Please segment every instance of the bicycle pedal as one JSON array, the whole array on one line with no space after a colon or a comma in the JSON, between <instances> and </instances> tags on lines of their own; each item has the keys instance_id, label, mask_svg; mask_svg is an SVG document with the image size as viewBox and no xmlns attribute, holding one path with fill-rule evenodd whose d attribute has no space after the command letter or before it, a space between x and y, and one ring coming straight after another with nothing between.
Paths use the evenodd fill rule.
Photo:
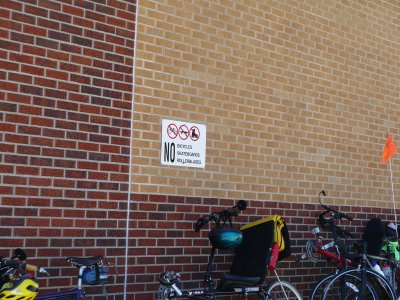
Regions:
<instances>
[{"instance_id":1,"label":"bicycle pedal","mask_svg":"<svg viewBox=\"0 0 400 300\"><path fill-rule=\"evenodd\" d=\"M180 281L180 274L174 271L169 271L165 272L162 272L159 277L159 279L160 283L167 286L171 286Z\"/></svg>"}]
</instances>

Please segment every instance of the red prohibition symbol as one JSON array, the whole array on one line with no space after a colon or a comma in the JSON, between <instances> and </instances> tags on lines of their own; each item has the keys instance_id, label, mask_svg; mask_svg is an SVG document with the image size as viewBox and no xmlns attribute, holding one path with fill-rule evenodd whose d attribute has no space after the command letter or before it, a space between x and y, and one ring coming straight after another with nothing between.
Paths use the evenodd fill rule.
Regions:
<instances>
[{"instance_id":1,"label":"red prohibition symbol","mask_svg":"<svg viewBox=\"0 0 400 300\"><path fill-rule=\"evenodd\" d=\"M189 134L190 138L194 141L197 141L200 137L200 131L196 126L192 126L190 129L190 133Z\"/></svg>"},{"instance_id":2,"label":"red prohibition symbol","mask_svg":"<svg viewBox=\"0 0 400 300\"><path fill-rule=\"evenodd\" d=\"M179 135L182 140L186 140L188 138L189 134L189 130L187 126L185 125L181 125L179 129Z\"/></svg>"},{"instance_id":3,"label":"red prohibition symbol","mask_svg":"<svg viewBox=\"0 0 400 300\"><path fill-rule=\"evenodd\" d=\"M177 137L178 133L178 129L176 125L172 123L170 124L169 124L167 128L167 132L168 136L172 139L175 139Z\"/></svg>"}]
</instances>

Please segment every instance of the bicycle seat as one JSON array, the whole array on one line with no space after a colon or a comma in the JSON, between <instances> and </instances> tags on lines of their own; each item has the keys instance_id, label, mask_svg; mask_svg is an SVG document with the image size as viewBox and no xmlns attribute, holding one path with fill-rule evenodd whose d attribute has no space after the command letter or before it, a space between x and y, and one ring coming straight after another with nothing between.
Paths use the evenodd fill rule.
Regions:
<instances>
[{"instance_id":1,"label":"bicycle seat","mask_svg":"<svg viewBox=\"0 0 400 300\"><path fill-rule=\"evenodd\" d=\"M71 256L73 257L67 257L67 260L70 264L78 267L83 266L91 266L100 263L103 257L102 256L84 257L77 257Z\"/></svg>"},{"instance_id":2,"label":"bicycle seat","mask_svg":"<svg viewBox=\"0 0 400 300\"><path fill-rule=\"evenodd\" d=\"M230 291L235 289L236 288L242 288L255 287L259 285L263 282L264 277L257 277L243 276L231 274L224 274L220 284L219 283L218 290L221 291Z\"/></svg>"}]
</instances>

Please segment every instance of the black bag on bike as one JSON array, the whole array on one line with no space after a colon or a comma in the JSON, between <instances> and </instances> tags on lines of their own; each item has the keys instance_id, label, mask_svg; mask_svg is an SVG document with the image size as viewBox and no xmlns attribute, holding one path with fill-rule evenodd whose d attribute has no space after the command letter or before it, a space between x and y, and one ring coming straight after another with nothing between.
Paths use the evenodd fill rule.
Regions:
<instances>
[{"instance_id":1,"label":"black bag on bike","mask_svg":"<svg viewBox=\"0 0 400 300\"><path fill-rule=\"evenodd\" d=\"M384 242L385 236L385 227L381 219L377 218L371 218L367 223L365 228L364 229L363 237L362 238L363 242L366 242L366 246L367 254L377 256L379 256Z\"/></svg>"},{"instance_id":2,"label":"black bag on bike","mask_svg":"<svg viewBox=\"0 0 400 300\"><path fill-rule=\"evenodd\" d=\"M243 239L236 252L231 268L230 273L225 275L220 285L219 289L227 289L237 285L246 286L254 286L262 283L267 271L267 266L269 262L271 250L273 243L277 243L279 247L279 253L278 260L281 260L291 255L290 241L287 227L283 218L278 215L274 215L245 225L240 228L243 234ZM238 283L240 279L242 282Z\"/></svg>"}]
</instances>

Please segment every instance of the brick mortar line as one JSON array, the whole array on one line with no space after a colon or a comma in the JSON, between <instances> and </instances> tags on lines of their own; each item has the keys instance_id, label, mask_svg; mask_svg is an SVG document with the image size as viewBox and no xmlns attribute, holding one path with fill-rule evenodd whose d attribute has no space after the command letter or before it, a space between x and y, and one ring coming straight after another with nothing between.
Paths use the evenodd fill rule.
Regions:
<instances>
[{"instance_id":1,"label":"brick mortar line","mask_svg":"<svg viewBox=\"0 0 400 300\"><path fill-rule=\"evenodd\" d=\"M321 23L325 25L332 20L321 15L318 15L309 11L302 10L301 8L297 8L289 4L284 4L296 10L302 11L305 15L310 14L320 19L324 19L326 21ZM383 36L373 35L373 37L378 37L383 40L392 44L396 45L400 45L400 43L397 43L391 40L385 39L381 37ZM183 20L187 20L191 21L191 19L189 18L178 17L175 15L163 13L173 18L178 18ZM204 27L215 29L215 25L199 23L199 25L206 26ZM232 23L221 21L218 19L210 18L208 19L220 21L220 22L230 25ZM259 23L253 22L246 20L246 22L254 25L259 26ZM227 33L231 33L231 31L224 29L219 28L217 29ZM152 11L159 12L153 9L147 8L143 8L147 11ZM344 38L337 34L329 33L335 37ZM280 19L288 20L292 21L292 18L284 17ZM249 37L249 39L259 41L264 41L259 39ZM163 20L165 22L171 24L175 26L177 24ZM357 37L357 33L360 33L360 30L355 30L357 31L353 34ZM198 30L193 30L199 33L204 33L200 29ZM373 25L377 23L374 23L369 20L369 24ZM145 18L150 19L158 20L159 19L147 17ZM336 29L338 27L330 26L328 27ZM275 24L279 24L281 23L269 21ZM233 18L240 21L243 19L237 18ZM192 14L202 16L198 13L194 13ZM351 39L347 39L348 41L355 42ZM322 28L317 30L323 32ZM211 36L217 37L217 35L213 35ZM250 15L250 12L245 14ZM178 26L183 28L183 25ZM384 31L382 32L386 34L387 32ZM376 31L379 33L383 31ZM377 41L376 46L379 45ZM356 42L360 45L363 44ZM257 19L263 19L258 17ZM254 29L253 32L257 32ZM284 11L283 9L279 11ZM236 26L239 28L241 26ZM300 32L305 32L304 30ZM297 16L292 14L290 15ZM140 14L138 17L140 18ZM311 25L307 27L311 27Z\"/></svg>"},{"instance_id":2,"label":"brick mortar line","mask_svg":"<svg viewBox=\"0 0 400 300\"><path fill-rule=\"evenodd\" d=\"M94 8L98 5L105 7L111 7L111 9L115 10L115 14L107 14L103 12L99 12L97 9L92 10L79 6L70 5L63 3L60 4L61 10L56 10L45 7L48 12L46 17L40 16L30 13L26 12L26 6L36 8L43 8L39 5L35 5L28 3L22 3L22 10L17 10L9 8L6 9L7 11L19 13L24 15L31 16L35 17L36 21L39 19L45 20L49 20L61 24L74 25L75 27L92 30L96 30L93 28L85 27L72 23L67 23L63 21L56 19L50 19L50 13L52 12L57 14L64 15L72 16L71 19L76 18L82 19L86 19L85 12L90 12L99 15L107 17L116 18L123 20L128 25L133 25L136 23L127 19L118 17L118 12L124 13L135 14L128 10L124 10L113 6L102 5L97 2L86 0L89 2L94 3ZM83 11L83 16L76 15L74 14L72 15L65 12L61 9L64 7L77 7ZM93 19L87 19L94 23L94 24L98 23L99 24L106 25L113 28L121 28L125 30L129 31L128 26L120 27L116 25L112 25L106 22L101 22L97 20ZM136 6L131 2L127 2L127 4L132 4L132 6ZM22 22L22 24L32 24ZM107 32L108 35L112 33ZM117 37L119 35L113 34Z\"/></svg>"}]
</instances>

